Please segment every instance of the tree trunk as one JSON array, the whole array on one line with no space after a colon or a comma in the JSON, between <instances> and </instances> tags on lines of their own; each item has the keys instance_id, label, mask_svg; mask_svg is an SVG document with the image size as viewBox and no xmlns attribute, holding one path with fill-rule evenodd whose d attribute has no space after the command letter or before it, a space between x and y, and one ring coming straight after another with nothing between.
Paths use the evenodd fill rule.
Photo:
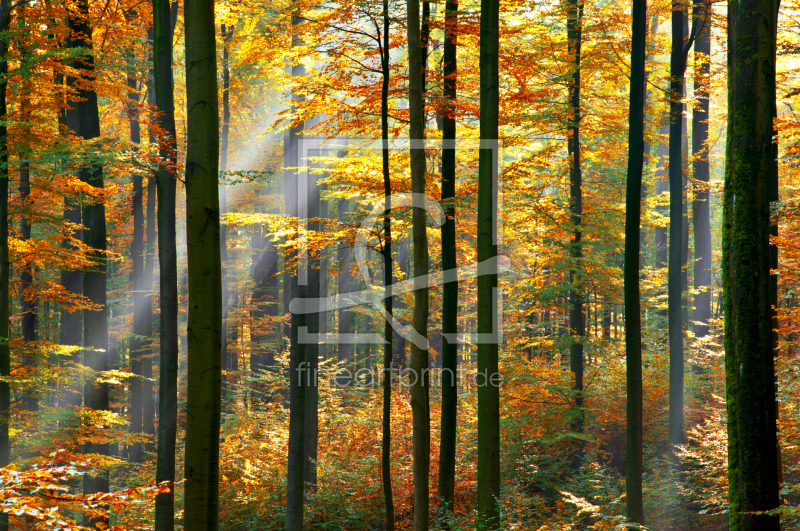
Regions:
<instances>
[{"instance_id":1,"label":"tree trunk","mask_svg":"<svg viewBox=\"0 0 800 531\"><path fill-rule=\"evenodd\" d=\"M584 370L583 345L586 334L584 316L584 290L581 279L582 257L582 173L580 155L580 125L581 115L580 80L583 4L582 0L570 0L568 7L568 48L573 70L572 77L569 83L569 94L571 111L568 139L568 151L570 162L570 194L571 220L573 227L573 243L571 249L570 283L572 287L570 294L570 324L573 340L570 346L570 364L574 377L575 418L573 422L576 433L583 433L583 374Z\"/></svg>"},{"instance_id":2,"label":"tree trunk","mask_svg":"<svg viewBox=\"0 0 800 531\"><path fill-rule=\"evenodd\" d=\"M705 23L695 40L694 92L698 101L693 111L692 135L693 175L695 182L695 197L692 208L694 233L694 288L700 292L695 296L694 327L695 338L704 338L708 332L708 323L711 317L711 299L712 253L709 196L708 186L710 175L707 143L708 139L710 54L710 25ZM710 9L709 0L694 0L694 18L707 17Z\"/></svg>"},{"instance_id":3,"label":"tree trunk","mask_svg":"<svg viewBox=\"0 0 800 531\"><path fill-rule=\"evenodd\" d=\"M477 282L477 298L478 326L477 363L478 373L483 375L484 385L478 385L478 449L477 477L478 511L478 524L483 529L501 529L499 500L501 480L500 471L500 402L499 383L495 385L499 369L498 362L497 275L497 214L499 85L499 0L482 0L480 22L480 137L482 143L489 143L490 149L481 148L479 158L477 220L477 255L480 271Z\"/></svg>"},{"instance_id":4,"label":"tree trunk","mask_svg":"<svg viewBox=\"0 0 800 531\"><path fill-rule=\"evenodd\" d=\"M352 369L351 365L354 360L354 345L346 339L353 331L353 324L356 313L351 310L343 308L338 311L338 333L342 339L337 346L337 358L339 362L345 362L348 370ZM348 242L344 238L339 244L337 255L341 270L338 279L338 292L339 296L349 293L355 289L355 283L350 271L351 264L352 250ZM343 223L347 218L348 207L349 203L346 199L340 199L338 206L338 213L339 222ZM348 378L341 374L337 380L338 385L347 385Z\"/></svg>"},{"instance_id":5,"label":"tree trunk","mask_svg":"<svg viewBox=\"0 0 800 531\"><path fill-rule=\"evenodd\" d=\"M457 127L455 112L457 93L457 70L458 0L448 0L445 6L445 26L443 68L444 84L443 88L444 108L442 114L442 168L441 197L445 207L446 221L441 228L442 268L443 272L454 271L458 268L457 260L455 206L446 202L455 200L456 184L456 152L455 148ZM458 382L456 375L458 371L458 281L455 279L442 285L442 388L440 457L438 483L438 495L445 511L451 514L454 502L457 429Z\"/></svg>"},{"instance_id":6,"label":"tree trunk","mask_svg":"<svg viewBox=\"0 0 800 531\"><path fill-rule=\"evenodd\" d=\"M627 439L626 462L626 496L627 516L634 523L643 524L642 473L642 357L640 301L639 249L641 206L641 191L644 151L644 84L647 22L645 0L634 0L632 18L631 73L629 115L629 141L626 200L624 281L627 381Z\"/></svg>"},{"instance_id":7,"label":"tree trunk","mask_svg":"<svg viewBox=\"0 0 800 531\"><path fill-rule=\"evenodd\" d=\"M683 81L686 59L684 52L684 20L685 16L683 5L679 0L674 0L672 8L672 37L670 99L669 160L670 208L668 283L668 311L670 374L669 399L669 442L674 445L683 443L683 391L684 385L682 273L683 227L684 222L683 199L682 113Z\"/></svg>"},{"instance_id":8,"label":"tree trunk","mask_svg":"<svg viewBox=\"0 0 800 531\"><path fill-rule=\"evenodd\" d=\"M220 144L220 172L228 171L229 130L230 126L230 97L229 93L230 85L229 50L234 27L227 28L223 23L221 28L223 43L222 79L223 83L222 106L222 122ZM227 272L227 226L221 222L220 245L220 250L222 265L222 304L223 318L221 360L223 373L222 380L222 399L224 404L227 398L228 387L227 382L227 371L229 367L229 352L227 336L227 319L229 308L229 295ZM227 214L227 187L224 182L219 185L220 216Z\"/></svg>"},{"instance_id":9,"label":"tree trunk","mask_svg":"<svg viewBox=\"0 0 800 531\"><path fill-rule=\"evenodd\" d=\"M406 339L395 331L394 335L393 362L398 371L403 370L406 366ZM408 240L404 238L397 243L398 250L396 261L396 267L399 272L403 273L404 278L410 278L409 272L408 255L409 246ZM405 308L405 305L401 298L395 297L393 304L393 310Z\"/></svg>"},{"instance_id":10,"label":"tree trunk","mask_svg":"<svg viewBox=\"0 0 800 531\"><path fill-rule=\"evenodd\" d=\"M303 529L304 517L305 439L306 385L312 374L308 371L304 345L299 342L298 332L300 326L305 326L307 320L304 315L292 313L290 317L289 414L289 434L287 464L286 531L299 531ZM291 127L285 140L285 158L284 183L286 207L286 216L299 217L299 201L306 201L306 197L299 197L299 177L297 168L300 164L300 152L304 126L302 122ZM286 267L285 284L285 302L290 302L294 297L305 298L307 287L306 283L298 283L299 266L292 266L293 271ZM304 76L305 69L301 62L292 66L292 76ZM295 30L302 21L299 10L296 5L292 18L292 24ZM299 250L295 249L287 256L287 260L299 259ZM302 43L296 33L292 38L292 46L298 46ZM293 101L298 101L300 97L292 94ZM295 241L300 237L295 230Z\"/></svg>"},{"instance_id":11,"label":"tree trunk","mask_svg":"<svg viewBox=\"0 0 800 531\"><path fill-rule=\"evenodd\" d=\"M385 202L385 214L383 222L383 267L385 292L384 309L388 315L384 322L383 391L381 461L382 486L384 493L384 502L386 514L386 531L394 531L394 507L391 471L391 403L393 348L394 331L388 318L393 314L393 299L392 295L393 273L391 219L391 199L392 192L390 166L389 135L389 111L388 106L390 78L390 29L389 0L383 0L383 41L380 47L382 73L381 102L382 167Z\"/></svg>"},{"instance_id":12,"label":"tree trunk","mask_svg":"<svg viewBox=\"0 0 800 531\"><path fill-rule=\"evenodd\" d=\"M309 372L309 376L304 383L306 384L304 443L305 462L304 467L304 481L306 488L315 489L317 484L317 469L319 422L319 396L318 385L319 357L321 345L315 340L304 345L306 367ZM320 175L305 171L306 187L306 195L301 199L307 202L306 214L312 221L320 216L320 189L318 181ZM306 297L310 299L320 299L320 259L321 249L314 254L309 253L307 261L307 274ZM308 333L316 335L320 333L320 320L324 313L312 313L305 317ZM312 222L308 225L310 231L319 232L321 225L317 222Z\"/></svg>"},{"instance_id":13,"label":"tree trunk","mask_svg":"<svg viewBox=\"0 0 800 531\"><path fill-rule=\"evenodd\" d=\"M723 282L725 317L725 351L728 442L729 527L731 531L754 530L779 530L779 517L755 513L777 508L780 502L779 494L774 351L772 324L770 261L770 201L777 172L773 122L776 92L775 79L778 2L774 0L748 0L728 5L728 104L727 159L723 200Z\"/></svg>"},{"instance_id":14,"label":"tree trunk","mask_svg":"<svg viewBox=\"0 0 800 531\"><path fill-rule=\"evenodd\" d=\"M222 310L218 174L219 132L214 6L211 0L185 0L186 81L187 107L186 202L189 289L187 418L185 468L185 512L186 530L217 531L219 522L219 445L221 402L221 344Z\"/></svg>"},{"instance_id":15,"label":"tree trunk","mask_svg":"<svg viewBox=\"0 0 800 531\"><path fill-rule=\"evenodd\" d=\"M176 181L175 168L177 153L172 70L173 57L172 50L173 30L169 0L154 0L154 72L156 100L160 115L159 125L166 135L160 146L158 158L166 163L160 165L157 176L158 210L158 241L160 276L160 310L159 419L156 476L156 481L175 483L176 461L175 453L177 433L178 369L179 346L178 341L178 311L176 217ZM156 531L171 531L174 527L174 489L156 496Z\"/></svg>"},{"instance_id":16,"label":"tree trunk","mask_svg":"<svg viewBox=\"0 0 800 531\"><path fill-rule=\"evenodd\" d=\"M425 194L426 163L423 142L425 137L423 60L421 36L419 0L407 0L407 25L409 72L409 109L411 150L410 163L412 193L416 194L413 202L412 225L414 261L414 278L428 274L428 264L425 204L421 196ZM430 425L428 358L427 347L428 287L418 287L414 292L413 326L417 333L426 339L425 349L412 341L410 367L415 379L411 386L414 497L413 508L413 530L418 531L428 530L429 524Z\"/></svg>"}]
</instances>

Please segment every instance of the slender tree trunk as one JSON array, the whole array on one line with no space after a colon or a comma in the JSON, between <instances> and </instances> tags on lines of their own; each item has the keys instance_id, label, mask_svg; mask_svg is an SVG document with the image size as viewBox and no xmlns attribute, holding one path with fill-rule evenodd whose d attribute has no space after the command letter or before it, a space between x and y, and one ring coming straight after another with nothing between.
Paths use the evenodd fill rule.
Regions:
<instances>
[{"instance_id":1,"label":"slender tree trunk","mask_svg":"<svg viewBox=\"0 0 800 531\"><path fill-rule=\"evenodd\" d=\"M631 73L629 115L629 142L626 199L624 282L627 379L627 439L626 462L626 494L627 516L634 523L643 524L642 475L642 357L640 301L639 249L641 206L641 190L644 149L644 84L647 22L645 0L634 0L632 18Z\"/></svg>"},{"instance_id":2,"label":"slender tree trunk","mask_svg":"<svg viewBox=\"0 0 800 531\"><path fill-rule=\"evenodd\" d=\"M173 30L169 0L154 0L154 72L156 100L160 115L159 125L166 135L161 141L158 158L165 163L159 166L157 177L158 209L158 240L160 275L160 316L159 415L156 481L174 483L176 474L176 459L178 380L178 359L179 355L178 332L177 248L176 239L176 165L177 152L172 69L173 58L172 49ZM174 489L156 496L156 531L171 531L174 527Z\"/></svg>"},{"instance_id":3,"label":"slender tree trunk","mask_svg":"<svg viewBox=\"0 0 800 531\"><path fill-rule=\"evenodd\" d=\"M339 296L349 293L355 289L355 283L350 271L352 250L348 242L343 239L339 244L337 255L341 270L338 279L338 292ZM353 332L353 325L355 314L352 310L341 308L338 312L338 332L343 339ZM337 357L339 362L346 362L348 370L352 369L351 365L354 360L354 345L345 339L337 345ZM337 212L340 223L347 219L348 206L349 202L345 198L339 201ZM345 375L340 375L337 385L346 385L347 381Z\"/></svg>"},{"instance_id":4,"label":"slender tree trunk","mask_svg":"<svg viewBox=\"0 0 800 531\"><path fill-rule=\"evenodd\" d=\"M290 319L289 413L289 434L287 464L287 498L285 531L299 531L303 529L304 521L304 484L306 455L305 450L305 429L306 395L307 381L311 376L305 354L306 347L298 341L299 326L306 326L306 316L292 313ZM292 217L299 217L299 201L306 201L307 197L299 197L299 178L297 169L285 169L284 176L286 215ZM304 125L301 121L299 125L291 127L285 142L285 159L287 168L297 168L300 163L300 152ZM285 301L290 301L296 296L301 299L305 297L307 285L298 283L299 268L295 266L293 271L288 270L285 277L286 295ZM305 74L305 69L301 62L292 66L292 76L301 76ZM291 23L295 29L301 22L299 8L295 7ZM302 43L296 33L292 38L292 46L298 46ZM294 250L287 259L299 258L298 250ZM299 96L292 94L293 101L299 101ZM295 240L299 239L296 231Z\"/></svg>"},{"instance_id":5,"label":"slender tree trunk","mask_svg":"<svg viewBox=\"0 0 800 531\"><path fill-rule=\"evenodd\" d=\"M221 345L222 311L219 200L218 180L219 130L214 4L211 0L185 0L185 15L187 120L186 203L189 289L187 418L185 468L185 528L190 531L217 531L219 523L219 446L221 402Z\"/></svg>"},{"instance_id":6,"label":"slender tree trunk","mask_svg":"<svg viewBox=\"0 0 800 531\"><path fill-rule=\"evenodd\" d=\"M446 513L452 512L454 500L457 433L458 375L458 283L456 275L452 275L453 281L444 283L442 290L442 388L440 457L438 483L438 496ZM455 206L446 202L455 200L456 184L456 128L455 107L457 95L457 70L458 0L449 0L445 5L445 26L443 68L443 94L445 107L442 113L442 170L441 195L445 208L446 221L441 228L442 268L444 272L455 271L458 265L457 260Z\"/></svg>"},{"instance_id":7,"label":"slender tree trunk","mask_svg":"<svg viewBox=\"0 0 800 531\"><path fill-rule=\"evenodd\" d=\"M220 172L228 171L229 132L231 115L230 110L230 79L229 56L230 41L233 35L234 27L227 28L223 23L221 27L223 42L223 50L222 79L223 83L222 104L222 124L220 142ZM222 222L220 237L220 247L221 260L223 265L222 270L223 317L221 363L223 372L222 399L224 404L227 398L228 385L226 373L229 367L229 352L227 336L227 320L229 308L229 295L227 269L227 226ZM227 214L227 186L222 182L219 186L220 216Z\"/></svg>"},{"instance_id":8,"label":"slender tree trunk","mask_svg":"<svg viewBox=\"0 0 800 531\"><path fill-rule=\"evenodd\" d=\"M419 0L407 0L407 25L409 68L409 108L411 149L410 161L412 193L417 194L414 198L412 221L414 264L414 277L420 277L428 273L426 214L424 202L426 165L423 142L425 137L423 60L421 36ZM414 497L413 512L413 530L426 531L429 525L430 424L428 359L427 344L424 349L412 341L410 366L414 378L411 387ZM428 303L428 287L418 287L414 292L413 326L418 334L427 339Z\"/></svg>"},{"instance_id":9,"label":"slender tree trunk","mask_svg":"<svg viewBox=\"0 0 800 531\"><path fill-rule=\"evenodd\" d=\"M143 430L143 413L142 394L143 390L142 369L142 350L145 344L142 340L144 333L144 324L143 319L145 295L144 276L144 227L143 196L143 176L139 173L133 173L132 178L133 191L132 204L133 235L130 250L132 265L130 278L133 294L133 333L129 341L131 369L134 376L130 381L130 409L131 413L130 430L131 434L141 434ZM126 56L127 65L128 103L127 108L131 142L137 151L141 140L138 103L136 71L131 50ZM129 447L129 458L131 462L142 462L143 454L142 443L135 443ZM126 19L133 20L137 17L137 12L127 12Z\"/></svg>"},{"instance_id":10,"label":"slender tree trunk","mask_svg":"<svg viewBox=\"0 0 800 531\"><path fill-rule=\"evenodd\" d=\"M694 233L694 289L700 291L695 295L694 334L696 338L704 338L708 332L708 323L711 316L711 296L712 256L709 193L708 185L709 181L708 136L710 52L710 24L704 24L695 41L694 89L697 100L692 116L693 121L692 128L693 174L695 182L695 197L692 208ZM710 7L709 0L694 0L694 18L707 18Z\"/></svg>"},{"instance_id":11,"label":"slender tree trunk","mask_svg":"<svg viewBox=\"0 0 800 531\"><path fill-rule=\"evenodd\" d=\"M650 38L646 38L650 44L647 47L647 54L645 58L646 64L654 60L653 54L655 50L655 38L658 27L658 19L655 15L651 20L649 31ZM645 279L644 269L647 264L647 256L645 252L648 242L647 231L643 225L640 231L640 257L639 261L640 275ZM644 88L645 122L645 130L647 127L647 102L651 92L648 88L649 80L649 72L646 68L643 82ZM644 147L644 162L645 166L649 165L651 159L652 145L645 136ZM642 202L646 201L648 193L646 181L642 181Z\"/></svg>"},{"instance_id":12,"label":"slender tree trunk","mask_svg":"<svg viewBox=\"0 0 800 531\"><path fill-rule=\"evenodd\" d=\"M756 530L779 530L780 517L757 513L777 508L780 502L779 493L775 380L772 297L770 270L770 201L776 176L776 152L773 140L774 131L776 47L778 4L777 0L748 0L728 5L728 121L725 183L723 197L723 283L725 314L725 351L728 442L729 527L731 531Z\"/></svg>"},{"instance_id":13,"label":"slender tree trunk","mask_svg":"<svg viewBox=\"0 0 800 531\"><path fill-rule=\"evenodd\" d=\"M305 463L304 468L304 481L306 488L315 489L317 485L317 469L319 422L319 402L318 379L320 344L316 342L310 342L303 346L308 371L308 377L304 383L306 384L304 442ZM304 177L306 181L306 193L302 200L306 201L307 207L306 212L307 218L314 220L320 216L320 189L318 181L319 176L306 170ZM306 297L310 299L320 299L320 252L313 254L309 253L307 264L307 274ZM305 317L307 327L309 334L319 334L320 320L324 314L314 313ZM314 232L319 232L321 225L317 222L309 223L309 229Z\"/></svg>"},{"instance_id":14,"label":"slender tree trunk","mask_svg":"<svg viewBox=\"0 0 800 531\"><path fill-rule=\"evenodd\" d=\"M668 282L668 308L670 371L669 402L669 440L671 444L683 444L683 399L684 375L682 301L682 250L684 214L683 205L682 109L683 81L685 68L684 41L684 21L685 15L682 2L675 0L672 7L672 36L670 100L669 159L670 211Z\"/></svg>"},{"instance_id":15,"label":"slender tree trunk","mask_svg":"<svg viewBox=\"0 0 800 531\"><path fill-rule=\"evenodd\" d=\"M393 362L398 371L406 368L406 339L395 331L394 336ZM405 278L409 278L408 249L408 240L405 238L396 243L398 248L396 262L396 267L399 272L403 273ZM405 308L405 304L400 297L395 297L393 304L393 310Z\"/></svg>"},{"instance_id":16,"label":"slender tree trunk","mask_svg":"<svg viewBox=\"0 0 800 531\"><path fill-rule=\"evenodd\" d=\"M392 192L390 166L389 135L389 112L388 107L390 76L390 27L389 0L382 0L383 12L383 41L380 47L382 74L381 103L382 168L385 202L383 257L384 284L385 288L384 309L388 315L393 315L393 299L392 295L393 273L391 219L391 199ZM384 502L386 514L386 531L394 531L394 507L391 471L391 402L393 347L394 332L389 319L384 319L384 325L383 392L381 459L382 486L384 493Z\"/></svg>"},{"instance_id":17,"label":"slender tree trunk","mask_svg":"<svg viewBox=\"0 0 800 531\"><path fill-rule=\"evenodd\" d=\"M571 251L570 283L572 287L570 294L570 325L573 338L570 348L570 363L574 378L575 406L576 410L573 425L577 433L583 433L583 374L584 370L583 345L586 333L584 317L584 289L581 281L582 255L582 172L580 154L580 126L581 114L580 81L583 5L582 0L570 0L568 7L568 45L573 71L569 86L569 93L571 112L568 141L568 152L570 160L570 192L571 220L573 227L573 240Z\"/></svg>"},{"instance_id":18,"label":"slender tree trunk","mask_svg":"<svg viewBox=\"0 0 800 531\"><path fill-rule=\"evenodd\" d=\"M5 121L8 113L6 104L8 63L6 57L9 48L8 37L1 37L0 42L0 118L4 119L0 123L0 340L0 375L3 379L0 383L0 467L7 467L10 462L9 424L10 420L10 387L7 380L10 375L10 352L8 344L10 315L9 302L9 285L10 277L9 258L8 205L9 185L8 162L8 139ZM11 12L10 0L0 0L0 30L7 31ZM0 531L9 530L8 513L1 513L0 518Z\"/></svg>"},{"instance_id":19,"label":"slender tree trunk","mask_svg":"<svg viewBox=\"0 0 800 531\"><path fill-rule=\"evenodd\" d=\"M481 529L501 529L499 501L501 480L500 471L500 391L497 376L499 372L498 358L497 279L497 205L499 113L499 0L481 0L480 24L480 135L482 146L479 156L477 223L477 256L480 270L477 282L478 329L477 362L478 373L483 375L484 384L478 386L478 455L477 472L478 522Z\"/></svg>"}]
</instances>

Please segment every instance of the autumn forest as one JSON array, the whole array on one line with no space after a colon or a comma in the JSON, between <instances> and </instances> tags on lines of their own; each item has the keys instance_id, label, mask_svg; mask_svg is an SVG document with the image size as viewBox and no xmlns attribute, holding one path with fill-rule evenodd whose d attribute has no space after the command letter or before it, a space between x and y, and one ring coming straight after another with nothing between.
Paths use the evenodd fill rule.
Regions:
<instances>
[{"instance_id":1,"label":"autumn forest","mask_svg":"<svg viewBox=\"0 0 800 531\"><path fill-rule=\"evenodd\" d=\"M692 530L769 531L800 529L800 118L800 2L796 0L436 0L0 0L0 414L0 530L415 530Z\"/></svg>"}]
</instances>

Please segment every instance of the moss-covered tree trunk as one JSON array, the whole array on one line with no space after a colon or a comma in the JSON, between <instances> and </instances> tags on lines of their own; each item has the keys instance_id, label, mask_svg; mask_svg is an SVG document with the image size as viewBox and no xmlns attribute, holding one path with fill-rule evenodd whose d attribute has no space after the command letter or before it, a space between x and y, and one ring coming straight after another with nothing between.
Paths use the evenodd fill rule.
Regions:
<instances>
[{"instance_id":1,"label":"moss-covered tree trunk","mask_svg":"<svg viewBox=\"0 0 800 531\"><path fill-rule=\"evenodd\" d=\"M773 149L777 20L778 2L774 0L745 0L728 4L728 119L726 165L723 199L723 280L725 323L725 351L728 446L729 524L731 531L779 530L779 517L754 513L778 508L779 498L776 404L770 275L770 203L772 184L777 175L775 153Z\"/></svg>"},{"instance_id":2,"label":"moss-covered tree trunk","mask_svg":"<svg viewBox=\"0 0 800 531\"><path fill-rule=\"evenodd\" d=\"M626 493L627 516L633 523L644 524L642 489L642 359L639 259L642 177L644 158L644 114L645 92L644 85L647 23L646 18L646 0L633 0L632 25L630 99L629 108L629 134L626 203L624 273L625 339L626 354L627 408Z\"/></svg>"},{"instance_id":3,"label":"moss-covered tree trunk","mask_svg":"<svg viewBox=\"0 0 800 531\"><path fill-rule=\"evenodd\" d=\"M219 446L221 399L221 343L222 311L218 174L219 130L214 2L210 0L185 0L185 17L187 120L186 195L189 300L188 305L188 364L185 472L185 530L190 531L214 531L218 528L219 504Z\"/></svg>"}]
</instances>

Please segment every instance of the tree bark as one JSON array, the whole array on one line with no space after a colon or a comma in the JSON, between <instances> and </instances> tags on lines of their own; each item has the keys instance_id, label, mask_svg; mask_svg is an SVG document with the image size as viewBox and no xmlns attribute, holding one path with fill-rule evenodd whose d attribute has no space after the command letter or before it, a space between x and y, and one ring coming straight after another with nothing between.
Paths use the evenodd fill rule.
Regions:
<instances>
[{"instance_id":1,"label":"tree bark","mask_svg":"<svg viewBox=\"0 0 800 531\"><path fill-rule=\"evenodd\" d=\"M410 139L411 143L410 162L412 193L416 194L413 202L412 225L414 261L414 278L428 274L426 214L424 202L421 198L425 193L426 160L423 143L425 136L424 100L424 78L421 29L420 24L420 0L407 0L407 24L409 75L409 99ZM418 531L428 530L429 524L430 421L428 360L427 343L424 349L412 342L410 366L414 379L411 390L414 498L413 509L413 530ZM418 334L427 339L428 309L428 289L425 285L414 290L413 326Z\"/></svg>"},{"instance_id":2,"label":"tree bark","mask_svg":"<svg viewBox=\"0 0 800 531\"><path fill-rule=\"evenodd\" d=\"M629 141L626 200L624 281L627 381L627 438L626 461L626 500L627 516L633 523L644 524L642 489L642 357L640 301L639 248L641 214L641 188L644 157L644 86L647 20L645 0L634 0L632 18L631 71L629 115Z\"/></svg>"},{"instance_id":3,"label":"tree bark","mask_svg":"<svg viewBox=\"0 0 800 531\"><path fill-rule=\"evenodd\" d=\"M176 474L176 458L179 345L178 340L178 309L176 219L176 180L175 168L177 152L172 70L173 56L172 50L173 28L171 21L171 8L169 0L154 0L154 73L156 101L160 112L159 125L166 135L160 142L159 159L165 163L159 166L157 177L158 215L158 241L160 276L160 308L159 421L156 472L156 481L174 483ZM157 531L171 531L174 527L174 490L156 495L156 511L155 526Z\"/></svg>"},{"instance_id":4,"label":"tree bark","mask_svg":"<svg viewBox=\"0 0 800 531\"><path fill-rule=\"evenodd\" d=\"M322 345L315 341L307 343L303 346L309 376L304 383L306 384L304 442L305 463L304 468L304 483L307 489L315 489L317 485L317 469L319 422L319 402L318 379L320 349ZM306 195L302 198L307 204L306 213L308 220L314 220L319 218L320 212L320 189L318 181L319 176L307 170L304 177L306 181ZM306 297L310 299L320 299L320 250L313 254L309 253L307 260ZM324 313L312 313L305 317L307 328L309 334L320 334L320 320ZM308 224L309 230L316 232L320 231L320 223L312 221Z\"/></svg>"},{"instance_id":5,"label":"tree bark","mask_svg":"<svg viewBox=\"0 0 800 531\"><path fill-rule=\"evenodd\" d=\"M728 443L729 527L731 531L756 530L779 530L780 517L755 513L777 508L780 502L778 472L776 396L774 359L772 293L770 273L770 202L777 173L773 123L776 93L775 77L778 4L777 0L747 0L728 5L728 122L725 182L723 196L723 284L725 316L725 352Z\"/></svg>"},{"instance_id":6,"label":"tree bark","mask_svg":"<svg viewBox=\"0 0 800 531\"><path fill-rule=\"evenodd\" d=\"M442 333L441 430L439 474L438 479L438 496L446 513L452 513L454 500L457 432L458 375L458 278L443 284L442 293ZM456 139L457 125L455 115L457 92L457 72L458 0L447 0L445 7L445 25L443 67L443 88L444 108L442 114L442 171L441 195L445 210L446 221L441 228L442 268L444 272L457 270L457 258L455 208L451 202L455 199L456 185Z\"/></svg>"},{"instance_id":7,"label":"tree bark","mask_svg":"<svg viewBox=\"0 0 800 531\"><path fill-rule=\"evenodd\" d=\"M382 169L386 212L383 221L383 265L385 293L384 310L389 315L393 315L393 299L392 294L393 272L391 219L391 198L392 192L390 166L389 135L389 111L388 107L390 78L390 27L389 0L383 0L382 5L383 11L382 16L383 20L382 45L379 39L382 73L381 102ZM384 502L386 514L386 531L394 531L394 506L391 471L391 404L393 348L394 331L387 317L384 321L383 389L381 460L382 487L384 492Z\"/></svg>"},{"instance_id":8,"label":"tree bark","mask_svg":"<svg viewBox=\"0 0 800 531\"><path fill-rule=\"evenodd\" d=\"M499 0L482 0L480 22L480 136L482 144L479 155L477 222L477 256L480 269L477 284L478 334L483 334L483 340L479 337L477 347L477 372L483 375L484 385L478 385L478 449L477 477L478 523L481 529L501 529L499 500L501 480L500 471L500 385L493 385L499 372L498 355L499 346L497 306L497 230L499 103Z\"/></svg>"},{"instance_id":9,"label":"tree bark","mask_svg":"<svg viewBox=\"0 0 800 531\"><path fill-rule=\"evenodd\" d=\"M289 416L289 433L287 465L286 531L302 531L304 523L304 486L306 454L305 449L305 440L306 384L313 375L308 371L305 345L299 342L298 332L300 326L306 326L306 316L292 313L290 317ZM300 162L300 152L304 126L302 122L291 127L285 140L285 159L284 184L286 207L286 215L290 217L299 217L299 200L305 201L307 197L299 197L299 180L297 168ZM284 278L286 296L284 300L287 305L295 296L302 299L306 296L307 285L298 283L299 266L295 265L288 268ZM299 62L292 66L292 77L305 75L305 67ZM301 22L299 7L295 6L291 24L296 29ZM285 258L290 262L300 259L297 248ZM295 33L292 37L292 46L298 46L302 43ZM293 93L292 100L297 101L300 97ZM296 231L295 240L299 239Z\"/></svg>"},{"instance_id":10,"label":"tree bark","mask_svg":"<svg viewBox=\"0 0 800 531\"><path fill-rule=\"evenodd\" d=\"M230 79L229 56L230 41L234 31L233 27L228 28L223 24L221 28L223 47L222 79L223 83L222 104L222 122L220 144L220 173L228 170L229 135L231 114L230 109ZM222 344L221 359L223 373L222 396L223 404L228 397L227 372L229 366L229 352L227 334L227 320L229 309L229 295L227 269L227 226L221 222L220 245L220 250L222 265L222 288L223 300L222 304L223 312ZM227 214L227 187L224 182L219 185L220 216Z\"/></svg>"},{"instance_id":11,"label":"tree bark","mask_svg":"<svg viewBox=\"0 0 800 531\"><path fill-rule=\"evenodd\" d=\"M574 377L573 389L574 393L575 415L573 426L577 433L583 433L583 381L584 363L583 343L585 339L586 329L584 318L584 290L581 279L582 257L582 182L580 130L581 111L580 80L582 32L583 4L582 0L570 0L568 7L568 45L573 71L569 85L570 112L571 112L568 137L568 152L570 167L570 192L571 222L573 226L573 240L570 252L571 265L570 272L570 324L573 340L570 346L570 364Z\"/></svg>"},{"instance_id":12,"label":"tree bark","mask_svg":"<svg viewBox=\"0 0 800 531\"><path fill-rule=\"evenodd\" d=\"M692 116L692 135L693 175L695 182L695 197L692 207L694 234L694 288L700 292L695 295L694 326L694 334L696 338L704 338L708 332L708 323L711 316L711 298L712 254L709 194L708 184L710 178L708 152L709 85L710 61L710 27L705 23L695 41L694 89L697 100ZM706 17L710 6L709 0L694 0L694 18Z\"/></svg>"},{"instance_id":13,"label":"tree bark","mask_svg":"<svg viewBox=\"0 0 800 531\"><path fill-rule=\"evenodd\" d=\"M674 445L683 443L683 397L684 379L682 274L683 226L684 222L683 201L683 179L682 126L683 106L681 101L684 90L683 81L686 63L686 57L684 53L684 22L685 14L683 4L680 0L674 0L672 7L672 44L670 74L671 78L670 90L669 167L670 201L669 214L670 223L669 236L668 291L668 315L670 366L669 407L669 442Z\"/></svg>"},{"instance_id":14,"label":"tree bark","mask_svg":"<svg viewBox=\"0 0 800 531\"><path fill-rule=\"evenodd\" d=\"M219 445L221 402L221 339L222 317L219 196L218 184L219 130L214 4L212 0L185 0L185 17L187 120L186 190L189 301L188 330L188 370L185 480L185 525L188 530L217 531L219 522Z\"/></svg>"}]
</instances>

